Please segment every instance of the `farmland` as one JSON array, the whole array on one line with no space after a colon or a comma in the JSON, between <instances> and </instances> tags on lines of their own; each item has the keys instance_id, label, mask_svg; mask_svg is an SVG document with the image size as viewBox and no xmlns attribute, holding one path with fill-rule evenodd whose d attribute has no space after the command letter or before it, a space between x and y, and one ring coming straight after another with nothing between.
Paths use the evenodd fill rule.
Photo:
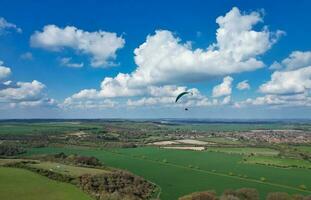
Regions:
<instances>
[{"instance_id":1,"label":"farmland","mask_svg":"<svg viewBox=\"0 0 311 200\"><path fill-rule=\"evenodd\" d=\"M311 179L310 166L311 161L310 146L311 142L310 123L290 123L286 122L256 123L185 123L178 121L145 121L113 120L109 121L101 120L86 120L42 121L32 120L30 121L6 121L0 122L0 156L4 156L0 162L7 167L17 167L36 172L39 177L43 175L58 181L72 184L75 189L79 188L92 197L100 195L113 195L118 192L116 199L124 199L139 194L138 199L147 199L151 196L165 200L175 200L182 196L199 191L216 191L218 196L229 189L252 188L258 190L261 200L265 199L270 192L285 192L291 194L311 195ZM102 184L100 193L96 188L88 186ZM14 166L15 161L21 163Z\"/></svg>"},{"instance_id":2,"label":"farmland","mask_svg":"<svg viewBox=\"0 0 311 200\"><path fill-rule=\"evenodd\" d=\"M285 191L291 193L311 193L309 190L304 191L299 188L299 185L304 184L310 187L311 180L310 171L306 169L282 169L257 165L252 165L240 163L242 159L242 155L230 155L225 153L213 152L201 152L185 151L162 149L149 147L147 148L123 149L112 150L114 151L102 150L66 148L50 148L32 149L28 154L39 154L60 152L77 153L95 156L105 163L115 167L125 169L144 177L160 186L162 190L161 199L176 199L180 196L196 191L205 190L214 190L220 193L224 190L230 188L252 187L259 189L262 199L268 192L277 191ZM263 176L268 180L264 182L260 180Z\"/></svg>"},{"instance_id":3,"label":"farmland","mask_svg":"<svg viewBox=\"0 0 311 200\"><path fill-rule=\"evenodd\" d=\"M23 169L19 169L9 168L0 167L0 194L1 199L12 200L16 199L21 200L43 200L41 199L50 200L61 200L65 199L86 200L92 200L88 195L81 191L76 187L72 185L66 183L62 183L55 181L49 179Z\"/></svg>"}]
</instances>

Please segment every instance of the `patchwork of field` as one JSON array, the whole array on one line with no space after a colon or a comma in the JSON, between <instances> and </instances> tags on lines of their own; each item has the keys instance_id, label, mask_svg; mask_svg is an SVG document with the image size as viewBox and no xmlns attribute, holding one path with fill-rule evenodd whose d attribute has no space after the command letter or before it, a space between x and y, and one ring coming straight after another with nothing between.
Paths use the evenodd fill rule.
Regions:
<instances>
[{"instance_id":1,"label":"patchwork of field","mask_svg":"<svg viewBox=\"0 0 311 200\"><path fill-rule=\"evenodd\" d=\"M26 170L20 169L0 167L0 189L1 199L10 200L58 200L70 199L81 200L93 200L88 195L84 193L76 187L70 184L54 181L47 178Z\"/></svg>"},{"instance_id":2,"label":"patchwork of field","mask_svg":"<svg viewBox=\"0 0 311 200\"><path fill-rule=\"evenodd\" d=\"M36 148L28 151L27 155L40 154L53 154L62 152L70 154L77 153L81 155L95 156L107 165L118 168L125 169L143 177L157 184L161 189L161 199L166 200L174 200L181 196L192 192L206 190L214 190L219 194L229 188L235 189L245 187L249 187L258 189L263 200L268 192L282 191L294 194L298 193L307 194L311 194L311 174L309 169L292 168L286 169L254 164L243 163L243 155L237 154L230 154L221 152L197 151L184 151L151 147L107 150L72 148L51 148ZM300 185L306 185L306 190L301 189ZM253 151L259 151L259 148Z\"/></svg>"}]
</instances>

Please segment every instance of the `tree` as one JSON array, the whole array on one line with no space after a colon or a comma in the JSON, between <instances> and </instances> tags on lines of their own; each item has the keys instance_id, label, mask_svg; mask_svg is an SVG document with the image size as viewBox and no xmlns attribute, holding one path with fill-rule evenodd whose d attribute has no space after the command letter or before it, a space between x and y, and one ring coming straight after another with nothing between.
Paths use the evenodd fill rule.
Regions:
<instances>
[{"instance_id":1,"label":"tree","mask_svg":"<svg viewBox=\"0 0 311 200\"><path fill-rule=\"evenodd\" d=\"M196 192L179 198L179 200L216 200L217 198L215 192L209 191L206 191L202 192Z\"/></svg>"}]
</instances>

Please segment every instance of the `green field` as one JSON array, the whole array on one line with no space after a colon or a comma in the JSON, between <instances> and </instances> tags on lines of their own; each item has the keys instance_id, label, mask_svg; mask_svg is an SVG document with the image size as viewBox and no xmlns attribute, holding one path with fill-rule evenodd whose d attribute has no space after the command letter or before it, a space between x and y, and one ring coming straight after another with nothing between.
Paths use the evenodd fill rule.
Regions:
<instances>
[{"instance_id":1,"label":"green field","mask_svg":"<svg viewBox=\"0 0 311 200\"><path fill-rule=\"evenodd\" d=\"M91 168L84 167L80 167L68 165L52 162L40 162L36 164L27 164L31 166L31 167L48 170L52 170L54 172L58 173L75 177L76 176L80 176L84 174L90 174L94 175L97 174L101 174L109 172L109 171L101 169Z\"/></svg>"},{"instance_id":2,"label":"green field","mask_svg":"<svg viewBox=\"0 0 311 200\"><path fill-rule=\"evenodd\" d=\"M1 199L6 200L63 200L67 199L82 200L92 200L89 196L74 186L66 183L57 182L23 169L8 168L0 167L0 194Z\"/></svg>"},{"instance_id":3,"label":"green field","mask_svg":"<svg viewBox=\"0 0 311 200\"><path fill-rule=\"evenodd\" d=\"M216 152L220 152L232 154L238 154L247 155L251 154L260 155L275 156L279 154L279 151L273 149L267 148L246 147L236 147L232 148L222 147L208 147L207 150L209 151Z\"/></svg>"},{"instance_id":4,"label":"green field","mask_svg":"<svg viewBox=\"0 0 311 200\"><path fill-rule=\"evenodd\" d=\"M248 160L244 162L248 163L257 164L269 165L279 167L283 167L288 168L297 167L311 169L311 162L309 161L298 159L287 158L283 158L267 156L253 156L246 159Z\"/></svg>"},{"instance_id":5,"label":"green field","mask_svg":"<svg viewBox=\"0 0 311 200\"><path fill-rule=\"evenodd\" d=\"M167 126L172 129L186 130L193 131L193 130L200 131L212 132L231 131L241 131L262 130L267 130L288 129L311 130L311 128L310 124L306 124L276 123L253 123L255 124L249 123L210 123L206 124L185 124L173 125Z\"/></svg>"},{"instance_id":6,"label":"green field","mask_svg":"<svg viewBox=\"0 0 311 200\"><path fill-rule=\"evenodd\" d=\"M311 153L311 146L296 146L298 147L294 147L301 151L308 153Z\"/></svg>"},{"instance_id":7,"label":"green field","mask_svg":"<svg viewBox=\"0 0 311 200\"><path fill-rule=\"evenodd\" d=\"M24 135L35 134L33 135L40 134L59 134L68 133L81 130L90 130L94 129L94 130L100 127L98 124L87 124L83 123L79 124L80 123L65 122L33 123L14 123L16 122L5 123L1 122L3 123L0 123L0 135Z\"/></svg>"},{"instance_id":8,"label":"green field","mask_svg":"<svg viewBox=\"0 0 311 200\"><path fill-rule=\"evenodd\" d=\"M151 147L144 148L120 149L114 151L89 149L71 148L45 148L31 149L27 154L40 154L64 152L70 154L75 153L97 157L107 165L128 170L149 180L161 187L161 199L166 200L174 200L181 196L195 191L210 190L214 190L219 194L225 190L231 188L233 189L245 187L249 187L258 189L263 200L268 192L282 191L294 194L296 193L311 194L311 174L309 169L284 169L252 164L248 164L242 163L243 157L238 154L231 154L216 152L209 152L207 151L201 152L162 149ZM302 184L306 185L308 189L304 191L298 188ZM259 181L263 177L267 178L265 182Z\"/></svg>"}]
</instances>

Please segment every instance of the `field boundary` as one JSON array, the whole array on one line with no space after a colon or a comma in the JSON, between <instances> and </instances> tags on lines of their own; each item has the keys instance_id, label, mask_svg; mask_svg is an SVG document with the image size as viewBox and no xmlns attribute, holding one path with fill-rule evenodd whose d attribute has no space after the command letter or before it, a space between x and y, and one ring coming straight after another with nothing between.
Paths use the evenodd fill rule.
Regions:
<instances>
[{"instance_id":1,"label":"field boundary","mask_svg":"<svg viewBox=\"0 0 311 200\"><path fill-rule=\"evenodd\" d=\"M273 186L297 191L311 194L311 190L307 189L306 190L300 189L296 187L280 184L279 183L265 182L259 180L248 178L239 177L222 173L214 172L206 170L198 169L189 167L166 162L166 163L158 161L145 158L141 158L134 156L124 154L119 152L111 151L110 151L106 149L102 149L102 150L110 153L115 154L134 159L147 161L159 164L161 165L172 166L180 168L194 171L203 173L208 174L235 179L244 181L249 182L256 183Z\"/></svg>"}]
</instances>

